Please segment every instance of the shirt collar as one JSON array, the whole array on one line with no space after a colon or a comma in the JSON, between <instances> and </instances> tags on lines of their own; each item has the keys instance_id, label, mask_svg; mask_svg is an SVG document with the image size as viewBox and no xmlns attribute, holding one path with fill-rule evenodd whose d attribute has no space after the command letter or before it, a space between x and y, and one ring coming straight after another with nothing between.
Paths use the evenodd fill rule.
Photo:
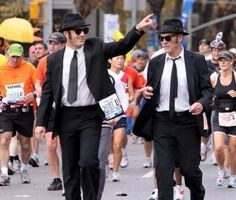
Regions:
<instances>
[{"instance_id":1,"label":"shirt collar","mask_svg":"<svg viewBox=\"0 0 236 200\"><path fill-rule=\"evenodd\" d=\"M184 59L184 50L182 46L182 49L180 53L177 57L174 58L169 55L167 52L165 61L172 59L171 60L173 59L180 58Z\"/></svg>"},{"instance_id":2,"label":"shirt collar","mask_svg":"<svg viewBox=\"0 0 236 200\"><path fill-rule=\"evenodd\" d=\"M74 55L74 52L75 50L67 46L66 47L65 51L66 53L67 54L68 54L72 56ZM83 53L84 49L84 46L80 47L82 48L76 49L76 50L78 54L79 54Z\"/></svg>"}]
</instances>

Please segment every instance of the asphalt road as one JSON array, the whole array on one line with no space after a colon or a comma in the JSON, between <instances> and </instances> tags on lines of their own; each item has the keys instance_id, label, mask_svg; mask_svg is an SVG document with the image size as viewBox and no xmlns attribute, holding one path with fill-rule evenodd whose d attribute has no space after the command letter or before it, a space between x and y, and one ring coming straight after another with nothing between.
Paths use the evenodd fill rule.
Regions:
<instances>
[{"instance_id":1,"label":"asphalt road","mask_svg":"<svg viewBox=\"0 0 236 200\"><path fill-rule=\"evenodd\" d=\"M131 137L127 149L129 160L129 164L127 168L120 170L121 177L121 181L115 183L111 181L111 175L107 179L103 199L104 200L146 200L150 194L153 188L153 178L151 169L145 169L142 167L145 159L143 151L143 146L139 141L136 145L131 143ZM20 175L18 174L11 176L11 186L0 187L0 200L62 200L65 198L61 196L61 191L47 191L46 189L51 179L48 167L43 165L45 157L44 152L44 143L42 143L40 147L41 151L40 158L40 168L34 168L30 167L29 171L32 179L32 183L23 185L20 181ZM211 164L208 158L205 162L201 163L201 168L203 172L204 176L204 185L206 189L206 195L205 200L236 200L236 189L231 189L227 188L227 183L222 187L216 187L215 182L217 171L217 167ZM185 200L189 200L189 192L186 187L185 192L186 195ZM116 196L117 193L124 193L128 196Z\"/></svg>"}]
</instances>

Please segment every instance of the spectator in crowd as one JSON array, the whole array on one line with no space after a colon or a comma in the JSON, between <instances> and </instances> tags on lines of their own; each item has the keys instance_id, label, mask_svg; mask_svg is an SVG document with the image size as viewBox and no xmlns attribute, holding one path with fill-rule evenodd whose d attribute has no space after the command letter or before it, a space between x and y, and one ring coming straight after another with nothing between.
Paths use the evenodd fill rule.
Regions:
<instances>
[{"instance_id":1,"label":"spectator in crowd","mask_svg":"<svg viewBox=\"0 0 236 200\"><path fill-rule=\"evenodd\" d=\"M31 45L28 52L29 54L28 61L33 64L37 62L38 59L35 54L35 45ZM37 67L36 65L35 67Z\"/></svg>"},{"instance_id":2,"label":"spectator in crowd","mask_svg":"<svg viewBox=\"0 0 236 200\"><path fill-rule=\"evenodd\" d=\"M43 42L37 42L35 45L35 55L37 59L33 62L33 65L37 67L39 60L48 54L48 51L47 44Z\"/></svg>"},{"instance_id":3,"label":"spectator in crowd","mask_svg":"<svg viewBox=\"0 0 236 200\"><path fill-rule=\"evenodd\" d=\"M210 41L206 39L203 39L199 41L199 47L198 45L199 51L199 53L203 55L204 55L204 56L206 60L210 60L211 58L211 52Z\"/></svg>"}]
</instances>

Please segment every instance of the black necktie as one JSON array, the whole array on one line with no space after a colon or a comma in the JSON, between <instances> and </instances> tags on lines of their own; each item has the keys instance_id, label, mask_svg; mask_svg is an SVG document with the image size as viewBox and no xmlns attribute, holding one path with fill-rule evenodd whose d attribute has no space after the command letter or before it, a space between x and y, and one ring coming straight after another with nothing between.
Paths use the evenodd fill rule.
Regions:
<instances>
[{"instance_id":1,"label":"black necktie","mask_svg":"<svg viewBox=\"0 0 236 200\"><path fill-rule=\"evenodd\" d=\"M78 68L77 64L78 66L77 57L77 51L74 51L74 53L73 57L71 61L70 68L69 78L68 91L67 99L70 104L71 104L77 100L77 96L78 82Z\"/></svg>"},{"instance_id":2,"label":"black necktie","mask_svg":"<svg viewBox=\"0 0 236 200\"><path fill-rule=\"evenodd\" d=\"M173 119L175 115L175 98L177 97L178 89L178 81L176 65L175 61L180 57L173 59L172 58L173 63L171 76L170 89L169 107L169 115L171 119Z\"/></svg>"}]
</instances>

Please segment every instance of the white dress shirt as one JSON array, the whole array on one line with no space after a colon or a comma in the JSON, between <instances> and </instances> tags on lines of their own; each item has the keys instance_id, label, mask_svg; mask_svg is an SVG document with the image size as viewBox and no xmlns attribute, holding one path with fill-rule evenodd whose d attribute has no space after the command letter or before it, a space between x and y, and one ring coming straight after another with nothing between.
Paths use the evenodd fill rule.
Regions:
<instances>
[{"instance_id":1,"label":"white dress shirt","mask_svg":"<svg viewBox=\"0 0 236 200\"><path fill-rule=\"evenodd\" d=\"M188 86L187 81L186 68L184 58L184 51L182 47L182 50L179 56L176 57L179 58L175 61L177 70L178 84L178 93L176 98L175 99L175 112L180 112L184 111L189 110L190 106L189 99ZM156 107L156 111L160 112L163 111L169 111L170 88L171 75L173 62L172 59L175 59L166 54L165 63L163 73L161 78L160 87L160 100L159 105L160 106Z\"/></svg>"},{"instance_id":2,"label":"white dress shirt","mask_svg":"<svg viewBox=\"0 0 236 200\"><path fill-rule=\"evenodd\" d=\"M92 94L88 87L87 83L86 74L86 66L84 52L84 46L79 49L77 49L78 69L78 83L77 100L72 104L71 104L67 101L68 87L69 80L70 64L73 57L74 53L75 50L67 46L66 46L63 59L63 68L62 83L63 87L62 100L62 105L75 107L80 106L84 106L93 105L96 103L95 99Z\"/></svg>"}]
</instances>

